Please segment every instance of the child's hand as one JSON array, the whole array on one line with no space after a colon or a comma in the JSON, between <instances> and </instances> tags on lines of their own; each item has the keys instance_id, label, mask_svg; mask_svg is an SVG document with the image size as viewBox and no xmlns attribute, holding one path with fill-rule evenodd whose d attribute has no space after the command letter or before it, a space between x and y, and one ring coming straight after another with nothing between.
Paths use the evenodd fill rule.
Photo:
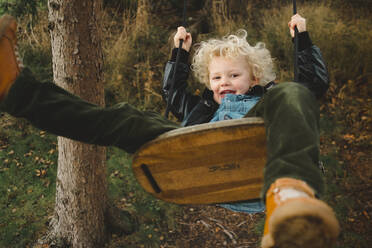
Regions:
<instances>
[{"instance_id":1,"label":"child's hand","mask_svg":"<svg viewBox=\"0 0 372 248\"><path fill-rule=\"evenodd\" d=\"M187 51L189 52L190 49L192 44L192 37L190 33L188 33L184 27L180 26L179 28L178 26L177 32L174 37L174 43L175 47L179 47L180 40L183 39L183 41L182 48Z\"/></svg>"},{"instance_id":2,"label":"child's hand","mask_svg":"<svg viewBox=\"0 0 372 248\"><path fill-rule=\"evenodd\" d=\"M295 30L294 32L294 29L296 25L299 33L306 31L306 19L305 19L301 16L299 14L295 14L297 15L292 16L291 21L288 22L288 24L291 36L294 37Z\"/></svg>"}]
</instances>

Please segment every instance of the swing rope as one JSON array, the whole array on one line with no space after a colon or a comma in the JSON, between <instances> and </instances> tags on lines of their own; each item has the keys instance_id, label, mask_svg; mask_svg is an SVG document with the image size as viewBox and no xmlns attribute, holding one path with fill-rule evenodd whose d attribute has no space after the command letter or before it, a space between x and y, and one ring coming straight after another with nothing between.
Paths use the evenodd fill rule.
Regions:
<instances>
[{"instance_id":1,"label":"swing rope","mask_svg":"<svg viewBox=\"0 0 372 248\"><path fill-rule=\"evenodd\" d=\"M174 68L172 77L171 79L170 88L167 101L167 105L165 113L165 118L168 118L169 113L171 104L171 98L173 97L174 89L176 74L179 63L181 51L184 39L181 39L179 45L176 57L176 60ZM185 0L184 0L183 5L183 22L182 26L186 28L187 23L186 22L186 5L187 1Z\"/></svg>"},{"instance_id":2,"label":"swing rope","mask_svg":"<svg viewBox=\"0 0 372 248\"><path fill-rule=\"evenodd\" d=\"M298 48L298 30L296 25L295 27L294 46L294 81L297 82L298 82ZM297 14L296 0L293 0L293 13L294 15Z\"/></svg>"}]
</instances>

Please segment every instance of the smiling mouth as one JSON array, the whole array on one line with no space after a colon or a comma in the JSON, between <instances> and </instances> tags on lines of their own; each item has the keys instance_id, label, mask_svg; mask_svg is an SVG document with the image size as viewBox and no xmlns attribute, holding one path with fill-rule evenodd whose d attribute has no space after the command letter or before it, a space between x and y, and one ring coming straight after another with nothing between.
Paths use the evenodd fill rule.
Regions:
<instances>
[{"instance_id":1,"label":"smiling mouth","mask_svg":"<svg viewBox=\"0 0 372 248\"><path fill-rule=\"evenodd\" d=\"M229 90L225 90L221 92L220 91L221 98L224 98L226 94L235 94L236 92L237 91Z\"/></svg>"}]
</instances>

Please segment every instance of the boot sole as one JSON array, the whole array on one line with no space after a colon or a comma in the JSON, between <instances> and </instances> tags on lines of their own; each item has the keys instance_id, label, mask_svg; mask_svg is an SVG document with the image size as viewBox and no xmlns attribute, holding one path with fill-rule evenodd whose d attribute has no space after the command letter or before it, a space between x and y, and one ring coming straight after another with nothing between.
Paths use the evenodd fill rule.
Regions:
<instances>
[{"instance_id":1,"label":"boot sole","mask_svg":"<svg viewBox=\"0 0 372 248\"><path fill-rule=\"evenodd\" d=\"M0 39L2 38L6 30L13 21L15 21L17 20L13 17L9 15L5 15L1 17L0 22Z\"/></svg>"},{"instance_id":2,"label":"boot sole","mask_svg":"<svg viewBox=\"0 0 372 248\"><path fill-rule=\"evenodd\" d=\"M270 233L263 238L262 245L263 248L317 248L331 248L334 244L339 233L339 224L331 208L323 202L319 200L311 198L303 198L290 201L285 204L278 207L273 213L270 219L269 226Z\"/></svg>"}]
</instances>

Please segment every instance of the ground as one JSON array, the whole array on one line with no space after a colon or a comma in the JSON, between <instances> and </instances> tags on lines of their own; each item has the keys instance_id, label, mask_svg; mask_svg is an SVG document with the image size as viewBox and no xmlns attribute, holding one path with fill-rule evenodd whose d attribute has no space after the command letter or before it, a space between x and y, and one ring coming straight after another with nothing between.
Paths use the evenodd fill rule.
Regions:
<instances>
[{"instance_id":1,"label":"ground","mask_svg":"<svg viewBox=\"0 0 372 248\"><path fill-rule=\"evenodd\" d=\"M371 82L366 81L359 84L356 91L354 81L350 81L341 88L332 83L326 98L322 99L321 114L321 126L322 130L321 141L321 157L325 170L325 177L327 188L327 192L324 198L335 210L341 226L341 232L337 247L372 247L372 157L370 153L372 145L372 99L370 98ZM264 214L253 214L236 213L219 207L207 206L188 206L183 208L183 213L177 220L180 227L162 247L259 247L264 221Z\"/></svg>"},{"instance_id":2,"label":"ground","mask_svg":"<svg viewBox=\"0 0 372 248\"><path fill-rule=\"evenodd\" d=\"M340 222L341 230L337 248L366 248L372 246L372 157L370 153L372 145L372 116L371 81L366 79L361 82L350 81L339 87L333 82L326 96L321 102L321 139L321 160L325 168L324 172L327 188L323 199L333 207ZM133 176L129 175L130 162L120 154L113 153L109 155L108 167L109 193L115 204L125 210L130 210L139 217L139 230L130 235L112 234L112 238L108 243L107 247L221 247L259 247L264 221L264 214L252 214L237 213L215 206L174 206L152 199L135 184ZM48 226L48 216L52 215L55 190L56 138L29 126L27 122L2 114L0 118L0 195L0 247L29 247L37 238L42 236Z\"/></svg>"},{"instance_id":3,"label":"ground","mask_svg":"<svg viewBox=\"0 0 372 248\"><path fill-rule=\"evenodd\" d=\"M186 207L183 211L183 216L180 216L177 220L180 227L173 236L175 240L171 243L167 242L168 247L241 247L259 247L260 241L260 234L263 227L263 213L259 214L253 214L235 213L220 207L210 206L205 207L199 206L192 206L190 207Z\"/></svg>"},{"instance_id":4,"label":"ground","mask_svg":"<svg viewBox=\"0 0 372 248\"><path fill-rule=\"evenodd\" d=\"M368 96L371 92L370 82L366 81L357 85L351 81L340 88L333 82L327 94L321 101L321 136L320 140L321 146L321 158L324 168L324 176L326 183L326 194L322 197L335 211L341 226L341 233L337 244L337 248L363 248L372 247L372 157L370 153L372 142L372 101ZM213 248L224 247L254 248L259 247L264 223L264 214L252 214L238 213L216 206L183 206L180 213L176 217L176 229L158 230L162 233L159 245L153 247L175 247L179 248L196 247L209 247ZM141 244L137 244L141 247L152 247Z\"/></svg>"},{"instance_id":5,"label":"ground","mask_svg":"<svg viewBox=\"0 0 372 248\"><path fill-rule=\"evenodd\" d=\"M341 225L341 233L337 244L337 248L363 248L372 247L372 158L371 154L372 140L372 78L361 78L344 82L333 82L325 98L321 100L321 159L324 165L327 190L324 198L334 209ZM8 116L0 113L0 247L32 247L38 237L42 236L48 225L48 216L52 215L53 209L56 152L55 136L51 138L40 130L30 130L28 124L21 120L16 121ZM108 166L108 175L110 183L118 186L111 186L110 194L117 206L125 210L133 210L133 204L137 207L133 213L139 215L140 225L139 230L131 235L114 234L106 247L174 247L178 248L197 247L216 248L221 247L252 248L259 247L264 223L264 214L251 214L237 213L215 206L184 206L178 207L157 203L136 194L137 188L130 186L123 191L122 186L128 180L120 169L125 162L114 160ZM169 208L175 208L174 215L164 213ZM163 16L173 16L178 18L176 14L169 13ZM167 26L177 21L168 21ZM144 202L136 205L135 200ZM142 213L152 213L147 215Z\"/></svg>"}]
</instances>

